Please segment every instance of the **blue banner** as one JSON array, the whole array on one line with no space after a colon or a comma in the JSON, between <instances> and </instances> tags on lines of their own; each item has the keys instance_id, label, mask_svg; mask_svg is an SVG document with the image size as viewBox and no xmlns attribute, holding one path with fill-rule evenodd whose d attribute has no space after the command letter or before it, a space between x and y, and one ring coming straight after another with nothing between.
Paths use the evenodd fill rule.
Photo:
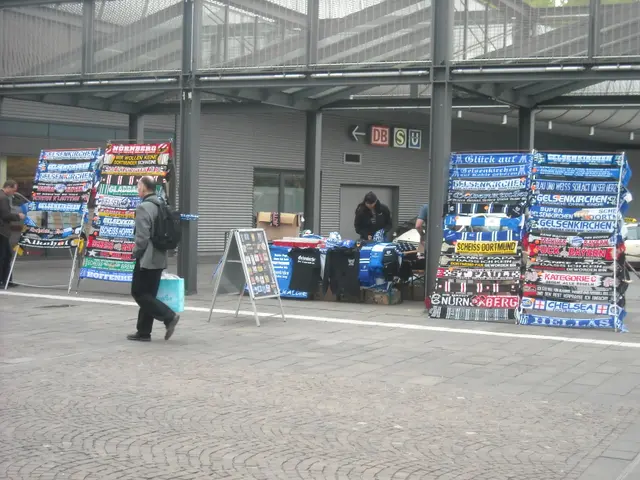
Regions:
<instances>
[{"instance_id":1,"label":"blue banner","mask_svg":"<svg viewBox=\"0 0 640 480\"><path fill-rule=\"evenodd\" d=\"M545 206L536 205L529 208L531 218L536 220L545 218L550 219L579 220L605 220L614 221L620 218L620 214L618 208L568 208Z\"/></svg>"},{"instance_id":2,"label":"blue banner","mask_svg":"<svg viewBox=\"0 0 640 480\"><path fill-rule=\"evenodd\" d=\"M536 155L536 162L542 165L574 165L597 166L612 166L621 165L624 160L624 156L621 154L578 154L556 153L540 153Z\"/></svg>"},{"instance_id":3,"label":"blue banner","mask_svg":"<svg viewBox=\"0 0 640 480\"><path fill-rule=\"evenodd\" d=\"M475 217L467 216L447 215L444 219L444 223L445 227L463 226L472 227L499 227L515 229L520 227L523 222L523 217L510 218L506 217L491 217L479 216Z\"/></svg>"},{"instance_id":4,"label":"blue banner","mask_svg":"<svg viewBox=\"0 0 640 480\"><path fill-rule=\"evenodd\" d=\"M289 289L293 267L293 261L288 255L292 247L270 246L270 251L273 263L274 270L280 291L281 297L286 298L299 298L304 299L308 298L308 292L302 292Z\"/></svg>"},{"instance_id":5,"label":"blue banner","mask_svg":"<svg viewBox=\"0 0 640 480\"><path fill-rule=\"evenodd\" d=\"M46 161L39 161L37 168L40 172L53 172L66 173L83 172L90 171L92 172L96 170L96 162L92 161L91 162L69 163L54 163Z\"/></svg>"},{"instance_id":6,"label":"blue banner","mask_svg":"<svg viewBox=\"0 0 640 480\"><path fill-rule=\"evenodd\" d=\"M134 238L134 228L109 227L105 226L100 228L99 236L105 238L112 238L129 239Z\"/></svg>"},{"instance_id":7,"label":"blue banner","mask_svg":"<svg viewBox=\"0 0 640 480\"><path fill-rule=\"evenodd\" d=\"M473 191L510 191L527 189L529 185L529 177L525 178L519 178L499 180L491 180L487 181L475 180L450 180L450 190Z\"/></svg>"},{"instance_id":8,"label":"blue banner","mask_svg":"<svg viewBox=\"0 0 640 480\"><path fill-rule=\"evenodd\" d=\"M37 171L35 177L35 183L76 183L93 182L96 177L96 172L92 171L67 173L55 172L43 172Z\"/></svg>"},{"instance_id":9,"label":"blue banner","mask_svg":"<svg viewBox=\"0 0 640 480\"><path fill-rule=\"evenodd\" d=\"M106 226L111 227L119 227L134 228L135 224L135 219L131 218L109 217L104 216L98 217L97 221L92 222L98 227L102 227Z\"/></svg>"},{"instance_id":10,"label":"blue banner","mask_svg":"<svg viewBox=\"0 0 640 480\"><path fill-rule=\"evenodd\" d=\"M531 164L533 159L532 154L512 153L490 153L482 154L472 153L470 154L452 154L450 158L451 165L503 165L516 164L518 165Z\"/></svg>"},{"instance_id":11,"label":"blue banner","mask_svg":"<svg viewBox=\"0 0 640 480\"><path fill-rule=\"evenodd\" d=\"M513 230L507 230L492 232L457 232L452 230L444 229L444 238L446 243L452 244L452 243L460 240L465 241L520 241L522 237L521 229Z\"/></svg>"},{"instance_id":12,"label":"blue banner","mask_svg":"<svg viewBox=\"0 0 640 480\"><path fill-rule=\"evenodd\" d=\"M105 281L125 283L128 283L132 281L132 273L127 273L94 269L90 268L81 268L79 275L81 279L88 279Z\"/></svg>"},{"instance_id":13,"label":"blue banner","mask_svg":"<svg viewBox=\"0 0 640 480\"><path fill-rule=\"evenodd\" d=\"M569 181L543 180L536 180L535 185L537 190L553 192L580 193L618 194L618 182L591 182Z\"/></svg>"},{"instance_id":14,"label":"blue banner","mask_svg":"<svg viewBox=\"0 0 640 480\"><path fill-rule=\"evenodd\" d=\"M498 166L490 167L476 167L478 166L463 167L455 166L450 169L450 178L490 178L513 177L528 177L531 172L531 164L526 164L524 165Z\"/></svg>"},{"instance_id":15,"label":"blue banner","mask_svg":"<svg viewBox=\"0 0 640 480\"><path fill-rule=\"evenodd\" d=\"M574 313L590 315L603 315L618 316L622 310L616 305L597 303L589 303L591 304L559 301L539 298L523 297L521 303L521 307L525 309L529 309L553 312L562 313Z\"/></svg>"},{"instance_id":16,"label":"blue banner","mask_svg":"<svg viewBox=\"0 0 640 480\"><path fill-rule=\"evenodd\" d=\"M101 196L98 200L98 205L102 208L127 209L135 209L142 201L142 199L138 197L129 197L107 196Z\"/></svg>"},{"instance_id":17,"label":"blue banner","mask_svg":"<svg viewBox=\"0 0 640 480\"><path fill-rule=\"evenodd\" d=\"M484 213L489 214L505 214L510 217L521 216L524 212L525 204L521 203L506 204L496 203L490 203L484 204L478 203L474 204L456 203L449 203L445 208L445 214L480 214Z\"/></svg>"},{"instance_id":18,"label":"blue banner","mask_svg":"<svg viewBox=\"0 0 640 480\"><path fill-rule=\"evenodd\" d=\"M562 327L605 329L614 329L616 326L617 317L610 316L602 318L587 319L583 318L569 318L545 316L529 314L521 314L518 319L518 323L522 325L530 325Z\"/></svg>"},{"instance_id":19,"label":"blue banner","mask_svg":"<svg viewBox=\"0 0 640 480\"><path fill-rule=\"evenodd\" d=\"M56 161L65 161L63 160L71 161L92 160L96 160L102 153L102 149L81 149L77 150L42 150L40 155L39 160Z\"/></svg>"},{"instance_id":20,"label":"blue banner","mask_svg":"<svg viewBox=\"0 0 640 480\"><path fill-rule=\"evenodd\" d=\"M599 179L618 180L620 176L620 168L586 168L564 167L540 166L534 170L537 177L563 177L576 178ZM626 167L622 169L622 185L627 186L631 176L631 172L630 168Z\"/></svg>"},{"instance_id":21,"label":"blue banner","mask_svg":"<svg viewBox=\"0 0 640 480\"><path fill-rule=\"evenodd\" d=\"M536 230L549 230L565 232L613 232L617 227L617 222L613 221L593 221L571 220L541 219L530 221L530 228Z\"/></svg>"},{"instance_id":22,"label":"blue banner","mask_svg":"<svg viewBox=\"0 0 640 480\"><path fill-rule=\"evenodd\" d=\"M617 195L579 195L567 194L537 193L532 198L532 204L539 204L570 207L615 207L617 202Z\"/></svg>"}]
</instances>

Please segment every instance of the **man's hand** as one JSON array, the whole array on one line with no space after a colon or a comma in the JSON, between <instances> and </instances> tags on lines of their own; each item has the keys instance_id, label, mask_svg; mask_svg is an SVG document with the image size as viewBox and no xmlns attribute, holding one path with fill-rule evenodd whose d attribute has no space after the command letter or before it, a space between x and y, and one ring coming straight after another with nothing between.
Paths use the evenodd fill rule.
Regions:
<instances>
[{"instance_id":1,"label":"man's hand","mask_svg":"<svg viewBox=\"0 0 640 480\"><path fill-rule=\"evenodd\" d=\"M20 219L20 220L24 220L25 219L25 215L22 213L18 213L18 215Z\"/></svg>"}]
</instances>

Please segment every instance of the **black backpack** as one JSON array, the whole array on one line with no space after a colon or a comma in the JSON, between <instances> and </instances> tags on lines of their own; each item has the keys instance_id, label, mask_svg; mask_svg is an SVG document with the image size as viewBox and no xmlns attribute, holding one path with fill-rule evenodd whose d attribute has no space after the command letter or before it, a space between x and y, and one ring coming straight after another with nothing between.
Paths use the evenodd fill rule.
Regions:
<instances>
[{"instance_id":1,"label":"black backpack","mask_svg":"<svg viewBox=\"0 0 640 480\"><path fill-rule=\"evenodd\" d=\"M169 208L164 201L159 199L158 203L152 202L158 206L158 214L154 223L153 233L150 240L154 247L159 250L166 251L176 249L181 240L181 219L179 213Z\"/></svg>"}]
</instances>

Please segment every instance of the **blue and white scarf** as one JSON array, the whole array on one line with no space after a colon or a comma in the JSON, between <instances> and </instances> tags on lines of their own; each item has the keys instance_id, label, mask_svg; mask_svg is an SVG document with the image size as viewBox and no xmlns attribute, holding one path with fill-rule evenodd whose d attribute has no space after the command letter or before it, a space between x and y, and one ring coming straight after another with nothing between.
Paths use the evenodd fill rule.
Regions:
<instances>
[{"instance_id":1,"label":"blue and white scarf","mask_svg":"<svg viewBox=\"0 0 640 480\"><path fill-rule=\"evenodd\" d=\"M524 177L528 177L531 172L531 164L525 164L523 165L500 166L486 167L463 167L455 166L450 169L450 178L475 178L501 178Z\"/></svg>"},{"instance_id":2,"label":"blue and white scarf","mask_svg":"<svg viewBox=\"0 0 640 480\"><path fill-rule=\"evenodd\" d=\"M620 219L620 211L616 208L568 208L545 206L536 205L529 208L529 212L532 219L536 220L543 219L584 220L607 220L614 221Z\"/></svg>"},{"instance_id":3,"label":"blue and white scarf","mask_svg":"<svg viewBox=\"0 0 640 480\"><path fill-rule=\"evenodd\" d=\"M582 232L586 233L609 232L613 233L617 227L617 222L613 221L596 221L574 220L540 219L538 220L530 220L529 225L532 230L549 230L563 232L573 232L578 233Z\"/></svg>"},{"instance_id":4,"label":"blue and white scarf","mask_svg":"<svg viewBox=\"0 0 640 480\"><path fill-rule=\"evenodd\" d=\"M484 154L452 154L450 158L450 165L456 165L527 165L532 163L534 157L530 154L512 153L488 153Z\"/></svg>"},{"instance_id":5,"label":"blue and white scarf","mask_svg":"<svg viewBox=\"0 0 640 480\"><path fill-rule=\"evenodd\" d=\"M538 153L535 157L535 162L540 165L574 165L597 166L603 167L606 166L619 166L625 160L624 155L620 154L568 154L546 153Z\"/></svg>"},{"instance_id":6,"label":"blue and white scarf","mask_svg":"<svg viewBox=\"0 0 640 480\"><path fill-rule=\"evenodd\" d=\"M527 189L529 186L529 177L524 178L516 178L500 180L479 181L479 180L462 180L450 179L450 190L455 190L467 192L472 191L514 191Z\"/></svg>"}]
</instances>

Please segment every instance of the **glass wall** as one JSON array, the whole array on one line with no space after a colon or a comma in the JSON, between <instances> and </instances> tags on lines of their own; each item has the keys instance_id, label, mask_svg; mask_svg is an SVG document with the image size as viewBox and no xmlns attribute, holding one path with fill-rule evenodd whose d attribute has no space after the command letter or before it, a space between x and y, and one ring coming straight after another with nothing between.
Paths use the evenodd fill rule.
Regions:
<instances>
[{"instance_id":1,"label":"glass wall","mask_svg":"<svg viewBox=\"0 0 640 480\"><path fill-rule=\"evenodd\" d=\"M253 181L253 213L262 212L302 213L304 210L304 183L305 181L304 172L255 169Z\"/></svg>"}]
</instances>

